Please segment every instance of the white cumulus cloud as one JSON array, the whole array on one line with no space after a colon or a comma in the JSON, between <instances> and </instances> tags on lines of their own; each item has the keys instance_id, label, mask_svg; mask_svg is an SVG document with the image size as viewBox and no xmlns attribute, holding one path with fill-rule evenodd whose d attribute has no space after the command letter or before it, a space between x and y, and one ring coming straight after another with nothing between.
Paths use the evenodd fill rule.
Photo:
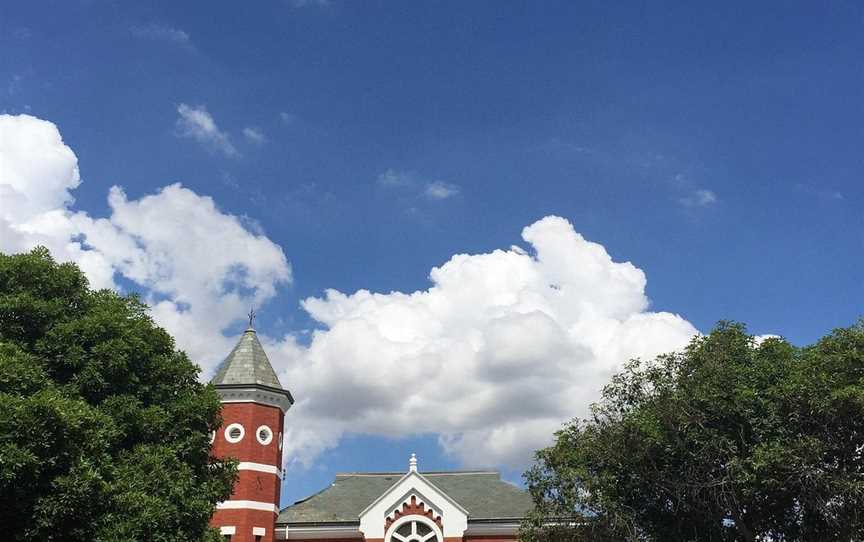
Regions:
<instances>
[{"instance_id":1,"label":"white cumulus cloud","mask_svg":"<svg viewBox=\"0 0 864 542\"><path fill-rule=\"evenodd\" d=\"M7 252L20 252L41 244L47 247L57 259L76 261L87 274L94 286L98 288L113 286L113 273L107 261L98 254L87 251L76 235L75 214L68 208L75 202L71 192L81 183L77 158L72 150L64 144L55 124L26 115L0 115L0 250Z\"/></svg>"},{"instance_id":2,"label":"white cumulus cloud","mask_svg":"<svg viewBox=\"0 0 864 542\"><path fill-rule=\"evenodd\" d=\"M475 255L459 254L430 272L431 287L415 292L373 293L362 289L350 295L334 290L302 302L305 310L326 328L315 332L308 346L301 346L290 337L270 343L271 358L279 365L283 381L293 389L297 402L286 423L287 460L309 464L320 451L336 445L345 433L363 433L395 437L417 434L437 434L443 448L468 466L494 465L525 466L534 450L549 443L555 430L571 417L587 415L589 402L596 400L603 385L629 358L651 356L682 347L698 330L677 314L648 311L644 273L629 262L614 262L602 245L585 240L564 218L549 216L525 228L522 235L531 252L518 247Z\"/></svg>"},{"instance_id":3,"label":"white cumulus cloud","mask_svg":"<svg viewBox=\"0 0 864 542\"><path fill-rule=\"evenodd\" d=\"M321 326L304 345L291 337L265 339L272 361L298 401L286 420L286 459L306 464L351 432L394 437L421 434L437 435L444 450L468 466L490 465L525 466L532 451L549 443L555 430L570 417L587 415L589 402L598 398L601 388L626 360L680 348L698 331L679 315L649 310L644 272L628 262L614 262L602 245L584 239L564 218L548 216L523 229L524 249L516 246L483 254L457 254L429 273L430 287L412 293L327 290L323 296L305 299L301 305ZM107 216L96 217L75 209L73 194L81 181L76 158L53 123L27 116L0 115L0 250L13 253L44 243L58 259L78 262L96 286L112 287L118 275L140 286L157 322L167 328L194 360L210 368L223 358L237 338L224 336L224 330L251 305L260 305L273 296L278 285L291 281L291 268L282 250L258 230L251 230L241 219L221 211L213 201L175 183L138 199L130 199L119 186L110 189Z\"/></svg>"},{"instance_id":4,"label":"white cumulus cloud","mask_svg":"<svg viewBox=\"0 0 864 542\"><path fill-rule=\"evenodd\" d=\"M210 369L232 348L235 337L225 337L222 332L247 311L250 305L260 305L273 296L277 285L291 281L291 268L282 250L260 232L250 231L239 218L220 211L212 200L174 183L138 200L129 200L121 188L114 186L108 196L110 216L99 218L74 209L73 190L81 183L76 155L63 141L55 124L26 115L0 115L0 250L7 253L25 251L41 243L50 249L57 260L78 262L94 287L116 287L114 278L119 275L139 286L157 322L168 329L195 361Z\"/></svg>"},{"instance_id":5,"label":"white cumulus cloud","mask_svg":"<svg viewBox=\"0 0 864 542\"><path fill-rule=\"evenodd\" d=\"M229 157L236 157L240 154L231 142L228 134L220 129L212 116L203 105L193 106L182 103L177 107L178 117L176 124L178 135L193 139L210 150L220 152Z\"/></svg>"}]
</instances>

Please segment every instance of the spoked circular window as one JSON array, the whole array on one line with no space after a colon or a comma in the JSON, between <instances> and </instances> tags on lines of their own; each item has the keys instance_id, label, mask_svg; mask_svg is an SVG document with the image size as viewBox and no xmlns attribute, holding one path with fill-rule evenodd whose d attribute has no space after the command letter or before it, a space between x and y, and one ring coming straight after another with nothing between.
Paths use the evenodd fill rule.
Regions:
<instances>
[{"instance_id":1,"label":"spoked circular window","mask_svg":"<svg viewBox=\"0 0 864 542\"><path fill-rule=\"evenodd\" d=\"M420 517L409 517L403 518L405 522L400 525L394 525L395 529L391 531L390 542L398 541L399 542L441 542L433 526Z\"/></svg>"}]
</instances>

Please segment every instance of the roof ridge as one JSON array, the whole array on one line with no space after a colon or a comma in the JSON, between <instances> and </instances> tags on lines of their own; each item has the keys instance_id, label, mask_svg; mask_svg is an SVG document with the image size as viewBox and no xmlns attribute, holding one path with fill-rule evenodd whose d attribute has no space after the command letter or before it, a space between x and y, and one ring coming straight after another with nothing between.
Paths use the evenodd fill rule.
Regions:
<instances>
[{"instance_id":1,"label":"roof ridge","mask_svg":"<svg viewBox=\"0 0 864 542\"><path fill-rule=\"evenodd\" d=\"M500 476L500 471L494 470L453 470L451 471L421 471L418 473L427 476L456 475L496 475ZM403 476L406 472L396 471L389 472L383 471L381 472L336 472L336 477L358 477Z\"/></svg>"}]
</instances>

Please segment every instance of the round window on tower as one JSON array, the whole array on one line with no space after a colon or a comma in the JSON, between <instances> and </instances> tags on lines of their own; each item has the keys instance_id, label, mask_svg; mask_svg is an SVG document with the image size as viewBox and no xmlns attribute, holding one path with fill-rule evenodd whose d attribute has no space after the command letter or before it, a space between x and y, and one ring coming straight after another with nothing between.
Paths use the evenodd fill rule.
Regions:
<instances>
[{"instance_id":1,"label":"round window on tower","mask_svg":"<svg viewBox=\"0 0 864 542\"><path fill-rule=\"evenodd\" d=\"M273 439L273 434L271 429L267 425L262 425L257 429L256 434L257 439L260 444L265 445L270 444Z\"/></svg>"},{"instance_id":2,"label":"round window on tower","mask_svg":"<svg viewBox=\"0 0 864 542\"><path fill-rule=\"evenodd\" d=\"M245 434L245 429L241 424L237 423L233 423L228 426L225 430L225 439L230 443L235 443L240 442L243 438Z\"/></svg>"},{"instance_id":3,"label":"round window on tower","mask_svg":"<svg viewBox=\"0 0 864 542\"><path fill-rule=\"evenodd\" d=\"M209 440L210 444L213 444L215 440L216 432L215 430L210 432Z\"/></svg>"}]
</instances>

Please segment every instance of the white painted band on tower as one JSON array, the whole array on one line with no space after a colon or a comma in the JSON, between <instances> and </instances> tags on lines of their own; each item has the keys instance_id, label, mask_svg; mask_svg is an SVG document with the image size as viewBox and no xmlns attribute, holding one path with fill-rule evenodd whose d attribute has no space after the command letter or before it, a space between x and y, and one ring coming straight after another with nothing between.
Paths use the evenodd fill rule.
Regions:
<instances>
[{"instance_id":1,"label":"white painted band on tower","mask_svg":"<svg viewBox=\"0 0 864 542\"><path fill-rule=\"evenodd\" d=\"M278 514L279 511L278 506L272 503L267 503L258 501L244 500L229 500L217 504L216 509L244 509L268 511Z\"/></svg>"}]
</instances>

